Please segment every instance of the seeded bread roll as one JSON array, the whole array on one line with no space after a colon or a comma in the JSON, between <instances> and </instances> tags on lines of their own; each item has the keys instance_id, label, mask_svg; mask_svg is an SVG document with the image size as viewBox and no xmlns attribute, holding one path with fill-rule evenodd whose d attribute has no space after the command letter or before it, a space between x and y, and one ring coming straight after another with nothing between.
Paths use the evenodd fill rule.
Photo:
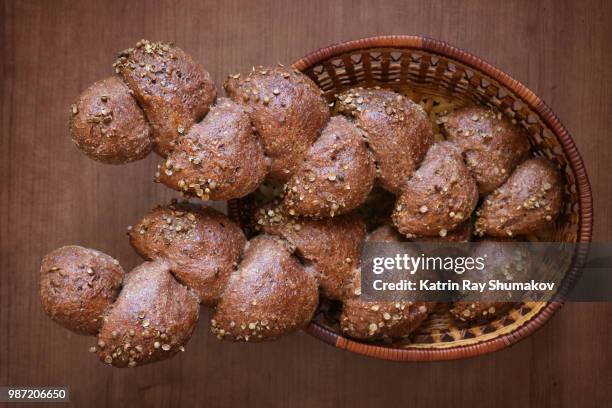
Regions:
<instances>
[{"instance_id":1,"label":"seeded bread roll","mask_svg":"<svg viewBox=\"0 0 612 408\"><path fill-rule=\"evenodd\" d=\"M316 278L301 265L297 259L290 253L286 243L277 238L261 234L250 241L238 270L231 277L211 321L211 330L220 339L236 341L263 341L272 340L295 331L306 326L312 317L318 303L318 292Z\"/></svg>"},{"instance_id":2,"label":"seeded bread roll","mask_svg":"<svg viewBox=\"0 0 612 408\"><path fill-rule=\"evenodd\" d=\"M142 111L130 93L128 87L118 78L114 76L96 82L84 91L72 106L69 126L72 139L78 148L91 158L98 161L109 164L121 164L141 159L151 151L152 143L150 128Z\"/></svg>"},{"instance_id":3,"label":"seeded bread roll","mask_svg":"<svg viewBox=\"0 0 612 408\"><path fill-rule=\"evenodd\" d=\"M281 236L295 248L297 254L308 263L312 264L317 275L322 294L331 299L341 300L347 297L351 288L351 284L354 274L354 269L359 267L360 257L362 244L366 234L365 224L356 214L351 214L318 220L284 215L281 211L269 208L260 210L258 222L258 226L267 234Z\"/></svg>"},{"instance_id":4,"label":"seeded bread roll","mask_svg":"<svg viewBox=\"0 0 612 408\"><path fill-rule=\"evenodd\" d=\"M474 106L460 109L452 113L447 117L443 127L448 140L455 142L462 150L466 163L478 185L480 196L485 196L504 183L516 166L527 158L529 154L529 142L526 134L499 113L487 108Z\"/></svg>"},{"instance_id":5,"label":"seeded bread roll","mask_svg":"<svg viewBox=\"0 0 612 408\"><path fill-rule=\"evenodd\" d=\"M445 237L448 232L456 228L468 219L476 206L478 199L478 192L476 184L469 171L463 162L461 155L455 145L449 142L439 142L432 146L428 152L421 166L407 183L398 199L392 216L394 224L400 232L410 238L425 236L436 236Z\"/></svg>"},{"instance_id":6,"label":"seeded bread roll","mask_svg":"<svg viewBox=\"0 0 612 408\"><path fill-rule=\"evenodd\" d=\"M476 233L480 235L484 234L497 237L504 237L529 234L549 226L557 217L561 211L562 201L562 181L558 171L550 162L543 158L535 158L526 161L515 170L505 183L485 198L475 225Z\"/></svg>"},{"instance_id":7,"label":"seeded bread roll","mask_svg":"<svg viewBox=\"0 0 612 408\"><path fill-rule=\"evenodd\" d=\"M352 296L344 301L340 322L340 328L344 334L357 339L366 340L397 339L408 337L422 322L428 315L435 305L431 302L385 301L367 302L361 299L361 272L356 270L353 281ZM402 242L407 240L388 225L384 225L371 232L365 239L369 242Z\"/></svg>"},{"instance_id":8,"label":"seeded bread roll","mask_svg":"<svg viewBox=\"0 0 612 408\"><path fill-rule=\"evenodd\" d=\"M279 66L275 67L259 67L244 75L231 75L224 84L228 96L245 107L258 134L261 138L266 154L271 160L270 177L277 180L286 181L292 176L302 162L308 150L317 138L329 117L328 107L321 95L321 90L305 75L294 69Z\"/></svg>"},{"instance_id":9,"label":"seeded bread roll","mask_svg":"<svg viewBox=\"0 0 612 408\"><path fill-rule=\"evenodd\" d=\"M97 353L101 361L116 367L132 367L169 358L184 349L196 326L199 314L198 298L193 292L176 281L169 271L169 265L164 262L147 262L137 267L127 275L124 288L106 317L99 334L97 345L90 350Z\"/></svg>"},{"instance_id":10,"label":"seeded bread roll","mask_svg":"<svg viewBox=\"0 0 612 408\"><path fill-rule=\"evenodd\" d=\"M383 187L396 194L400 193L403 185L416 169L433 142L433 132L431 124L427 115L420 105L403 96L389 90L356 88L338 95L336 105L339 112L354 118L357 126L364 131L368 141L368 145L373 153L379 172L378 176Z\"/></svg>"},{"instance_id":11,"label":"seeded bread roll","mask_svg":"<svg viewBox=\"0 0 612 408\"><path fill-rule=\"evenodd\" d=\"M286 210L303 216L328 217L349 212L356 208L364 202L373 185L375 176L375 166L366 147L363 139L356 127L343 117L333 117L324 128L320 137L309 149L305 159L285 186L285 195L283 205Z\"/></svg>"},{"instance_id":12,"label":"seeded bread roll","mask_svg":"<svg viewBox=\"0 0 612 408\"><path fill-rule=\"evenodd\" d=\"M122 52L114 65L116 71L132 91L144 111L153 131L155 152L165 157L171 152L180 136L189 128L206 114L216 97L216 90L208 72L181 49L171 44L141 40L135 46Z\"/></svg>"},{"instance_id":13,"label":"seeded bread roll","mask_svg":"<svg viewBox=\"0 0 612 408\"><path fill-rule=\"evenodd\" d=\"M79 334L90 335L96 335L102 324L102 316L114 301L120 291L124 273L118 261L107 255L98 251L78 246L64 246L48 254L43 258L40 273L40 296L43 307L48 316L62 326Z\"/></svg>"},{"instance_id":14,"label":"seeded bread roll","mask_svg":"<svg viewBox=\"0 0 612 408\"><path fill-rule=\"evenodd\" d=\"M340 326L343 333L353 338L365 340L399 339L408 337L423 321L428 315L430 311L424 302L396 301L365 302L356 297L345 301L340 321Z\"/></svg>"},{"instance_id":15,"label":"seeded bread roll","mask_svg":"<svg viewBox=\"0 0 612 408\"><path fill-rule=\"evenodd\" d=\"M268 171L269 161L264 154L263 145L253 131L249 118L240 106L226 98L221 98L211 109L203 121L191 127L185 137L181 138L176 148L168 157L161 167L157 179L167 186L191 196L196 196L204 200L226 200L243 197L252 192L262 183Z\"/></svg>"},{"instance_id":16,"label":"seeded bread roll","mask_svg":"<svg viewBox=\"0 0 612 408\"><path fill-rule=\"evenodd\" d=\"M235 269L246 240L242 230L224 215L210 208L184 203L154 209L129 230L130 242L136 251L146 260L164 260L178 280L193 289L199 296L202 303L212 305L217 302L231 274Z\"/></svg>"},{"instance_id":17,"label":"seeded bread roll","mask_svg":"<svg viewBox=\"0 0 612 408\"><path fill-rule=\"evenodd\" d=\"M487 282L491 279L497 279L505 282L522 281L533 275L533 259L529 250L525 246L513 245L510 241L502 242L495 242L488 238L477 245L472 252L471 258L483 257L486 261L484 270L467 272L462 278L469 279L473 282ZM470 322L495 318L499 316L512 307L514 303L510 302L490 301L476 302L472 301L460 301L453 303L450 312L455 319L466 322ZM475 296L467 292L466 295Z\"/></svg>"}]
</instances>

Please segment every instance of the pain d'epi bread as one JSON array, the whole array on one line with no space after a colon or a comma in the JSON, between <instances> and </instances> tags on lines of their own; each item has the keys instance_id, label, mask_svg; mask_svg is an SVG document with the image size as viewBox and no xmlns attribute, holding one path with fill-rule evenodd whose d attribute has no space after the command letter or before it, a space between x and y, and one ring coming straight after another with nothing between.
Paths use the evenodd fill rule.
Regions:
<instances>
[{"instance_id":1,"label":"pain d'epi bread","mask_svg":"<svg viewBox=\"0 0 612 408\"><path fill-rule=\"evenodd\" d=\"M320 294L344 303L340 324L346 336L367 340L407 337L427 316L434 305L424 302L364 302L359 296L359 262L366 233L364 222L350 212L363 204L376 182L397 196L392 226L387 225L369 234L370 241L468 241L471 234L504 237L529 234L551 225L561 211L562 182L556 168L543 158L525 160L530 152L526 137L515 125L487 108L469 107L452 112L442 123L446 141L434 143L432 125L422 107L391 90L357 88L337 95L332 117L325 99L312 80L297 70L280 66L254 68L248 73L230 75L224 85L228 98L218 98L208 72L175 45L143 41L120 54L115 66L116 75L97 82L83 92L71 108L70 129L74 143L90 157L105 163L119 164L141 159L152 150L164 157L155 180L188 196L209 200L227 200L242 197L256 190L268 178L284 183L283 194L276 206L263 208L258 224L261 234L248 242L238 225L212 209L193 204L174 204L154 209L129 230L130 243L146 261L125 276L117 261L95 250L73 246L60 248L46 256L41 267L40 294L44 309L54 321L78 333L99 336L93 350L107 365L131 367L167 358L183 350L197 324L199 303L215 307L211 331L221 339L237 341L271 341L305 326L313 316ZM495 315L485 303L467 308L479 317ZM468 320L463 304L457 303L452 311L457 319Z\"/></svg>"},{"instance_id":2,"label":"pain d'epi bread","mask_svg":"<svg viewBox=\"0 0 612 408\"><path fill-rule=\"evenodd\" d=\"M97 82L82 93L72 108L70 130L75 144L89 156L101 162L119 164L141 159L152 149L166 159L159 167L155 180L186 195L208 200L226 200L243 197L252 192L267 178L286 182L284 205L297 215L316 217L330 217L349 212L363 203L373 186L377 168L381 184L396 194L418 165L432 141L432 128L422 108L408 99L391 91L379 89L364 89L357 95L343 97L338 103L339 108L350 121L341 117L330 118L329 106L313 81L297 70L282 66L253 68L249 73L230 75L223 85L228 96L215 102L217 94L208 72L181 49L171 44L141 40L136 46L121 52L114 65L116 76Z\"/></svg>"},{"instance_id":3,"label":"pain d'epi bread","mask_svg":"<svg viewBox=\"0 0 612 408\"><path fill-rule=\"evenodd\" d=\"M293 235L285 228L290 223L280 224L247 242L240 228L220 212L195 204L174 202L167 206L155 208L129 229L130 243L146 261L125 276L116 260L97 251L75 246L61 248L45 256L41 268L40 293L44 309L51 318L67 328L81 334L98 335L97 344L90 349L104 362L115 367L132 367L168 358L184 349L197 323L200 303L216 307L211 326L213 333L221 339L237 341L263 341L272 340L304 327L311 319L318 303L320 286L335 288L338 298L349 283L344 281L359 261L361 244L365 235L364 223L350 215L324 220L302 219L304 235ZM333 242L342 250L341 254L326 253L320 242ZM354 239L343 243L339 238L346 232L352 234ZM290 228L297 232L294 224Z\"/></svg>"}]
</instances>

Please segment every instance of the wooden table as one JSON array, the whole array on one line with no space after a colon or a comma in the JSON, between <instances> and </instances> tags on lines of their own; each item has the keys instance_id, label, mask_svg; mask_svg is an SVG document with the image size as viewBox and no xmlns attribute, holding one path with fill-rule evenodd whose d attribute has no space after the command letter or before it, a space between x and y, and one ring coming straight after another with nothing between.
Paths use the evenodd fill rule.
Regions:
<instances>
[{"instance_id":1,"label":"wooden table","mask_svg":"<svg viewBox=\"0 0 612 408\"><path fill-rule=\"evenodd\" d=\"M331 43L379 34L419 34L441 39L475 53L522 81L549 103L570 130L586 162L593 189L596 213L594 240L612 240L612 166L610 140L612 128L612 8L608 2L540 1L484 1L480 2L432 1L391 2L359 1L256 2L242 1L185 1L174 4L168 1L6 1L1 1L1 29L0 174L0 385L70 385L74 406L167 406L362 407L386 404L393 406L610 406L612 305L608 304L569 304L536 334L513 347L491 355L460 361L424 364L404 364L379 361L341 352L301 333L269 345L240 345L218 342L208 331L206 310L186 354L167 362L132 370L115 370L104 366L86 352L92 338L78 337L52 323L42 312L37 295L38 260L49 250L71 242L93 247L117 256L128 269L140 262L123 235L124 229L157 203L166 202L173 193L151 181L158 158L154 156L127 166L113 167L95 163L76 151L67 134L68 107L78 93L92 82L111 73L111 65L117 52L142 38L172 40L202 62L220 85L226 74L258 64L289 63L308 52Z\"/></svg>"}]
</instances>

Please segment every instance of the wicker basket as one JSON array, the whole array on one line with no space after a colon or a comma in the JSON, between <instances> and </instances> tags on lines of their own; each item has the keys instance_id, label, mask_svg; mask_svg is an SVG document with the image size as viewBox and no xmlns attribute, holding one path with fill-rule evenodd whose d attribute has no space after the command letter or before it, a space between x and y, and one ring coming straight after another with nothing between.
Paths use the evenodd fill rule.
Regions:
<instances>
[{"instance_id":1,"label":"wicker basket","mask_svg":"<svg viewBox=\"0 0 612 408\"><path fill-rule=\"evenodd\" d=\"M557 225L547 236L547 240L570 242L591 242L593 216L591 190L583 162L571 137L555 115L541 99L523 85L479 58L440 41L416 36L384 36L342 43L318 50L295 62L293 66L308 75L323 91L328 101L333 101L335 94L350 88L379 86L392 89L420 101L440 97L460 105L477 103L491 106L513 119L528 131L534 153L548 158L558 165L565 178L566 205ZM488 353L511 345L531 334L540 327L562 306L561 302L542 303L528 302L514 307L501 317L485 324L459 326L449 315L445 307L438 308L419 329L409 343L366 343L343 337L333 319L333 308L323 304L316 317L306 330L310 334L336 347L376 358L403 361L426 361L456 359ZM242 200L233 200L228 205L230 216L245 226L251 221L252 201L247 198ZM579 264L575 263L562 284L568 289L579 273Z\"/></svg>"}]
</instances>

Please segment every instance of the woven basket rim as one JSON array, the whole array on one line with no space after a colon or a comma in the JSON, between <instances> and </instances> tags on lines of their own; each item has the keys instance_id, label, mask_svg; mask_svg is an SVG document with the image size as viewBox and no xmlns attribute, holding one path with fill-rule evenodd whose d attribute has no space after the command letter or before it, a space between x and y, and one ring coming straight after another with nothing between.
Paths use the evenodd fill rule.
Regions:
<instances>
[{"instance_id":1,"label":"woven basket rim","mask_svg":"<svg viewBox=\"0 0 612 408\"><path fill-rule=\"evenodd\" d=\"M422 36L400 35L370 37L331 45L310 53L291 64L294 68L303 71L328 59L350 52L379 48L413 49L440 55L457 61L496 80L515 94L546 123L561 144L564 153L576 178L576 184L579 201L579 224L577 242L587 243L592 241L593 215L592 193L584 162L570 134L550 108L527 87L504 72L475 55L442 41ZM530 335L545 324L557 310L563 306L563 302L549 302L539 313L526 323L509 333L473 345L452 347L441 349L400 349L359 342L342 336L329 330L315 322L311 322L305 330L308 334L336 347L360 354L381 359L399 361L433 361L458 359L491 353L514 344ZM572 270L568 275L577 274L578 270Z\"/></svg>"}]
</instances>

